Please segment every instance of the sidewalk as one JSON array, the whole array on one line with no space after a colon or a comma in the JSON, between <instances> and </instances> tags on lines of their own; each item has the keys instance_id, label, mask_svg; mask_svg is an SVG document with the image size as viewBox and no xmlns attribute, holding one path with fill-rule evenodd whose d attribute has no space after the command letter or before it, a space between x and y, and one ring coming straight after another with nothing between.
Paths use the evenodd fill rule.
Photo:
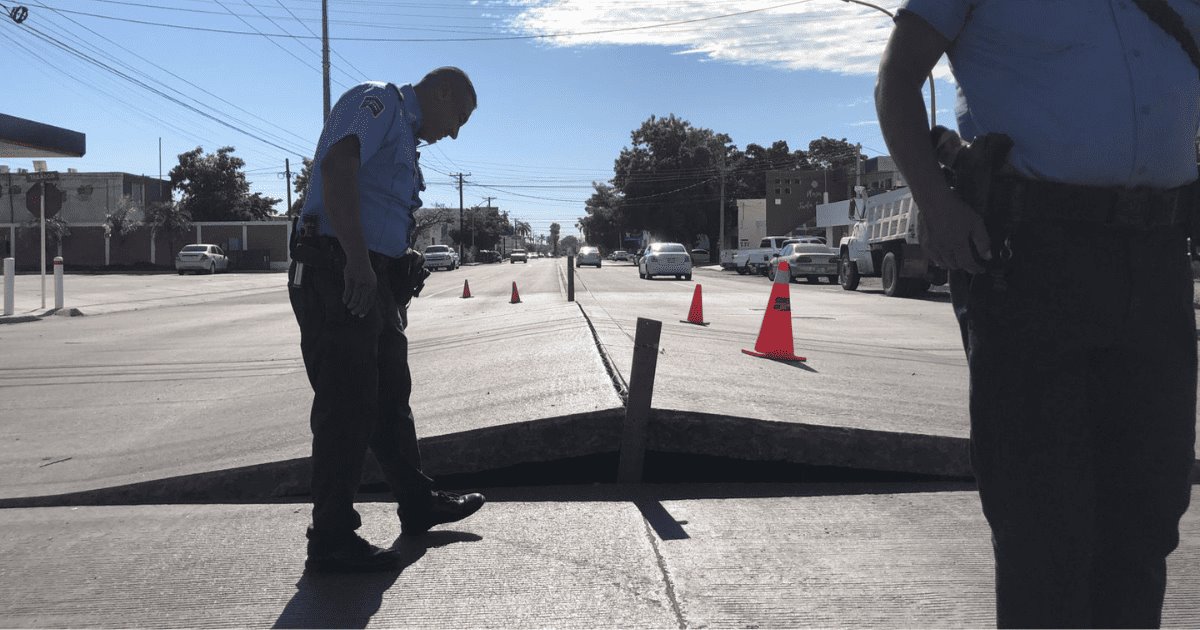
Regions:
<instances>
[{"instance_id":1,"label":"sidewalk","mask_svg":"<svg viewBox=\"0 0 1200 630\"><path fill-rule=\"evenodd\" d=\"M0 626L11 627L501 627L993 627L992 554L975 493L961 485L930 493L927 486L827 486L774 484L512 489L489 491L490 504L469 520L419 539L399 539L409 558L403 571L359 576L304 575L304 529L309 519L309 504L192 505L0 510L5 571L0 576ZM1182 524L1182 546L1170 557L1170 575L1163 620L1166 627L1200 627L1200 510L1195 499ZM397 524L389 503L360 504L366 537L384 545L396 538Z\"/></svg>"}]
</instances>

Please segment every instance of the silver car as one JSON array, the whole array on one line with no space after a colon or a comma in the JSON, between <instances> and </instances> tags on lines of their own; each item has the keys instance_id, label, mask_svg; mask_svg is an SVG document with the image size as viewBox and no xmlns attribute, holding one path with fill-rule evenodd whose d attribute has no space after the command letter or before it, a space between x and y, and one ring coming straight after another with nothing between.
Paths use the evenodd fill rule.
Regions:
<instances>
[{"instance_id":1,"label":"silver car","mask_svg":"<svg viewBox=\"0 0 1200 630\"><path fill-rule=\"evenodd\" d=\"M691 280L692 274L692 259L684 245L677 243L652 243L644 252L638 264L640 277L644 279L650 279L658 275L670 275L687 280Z\"/></svg>"},{"instance_id":2,"label":"silver car","mask_svg":"<svg viewBox=\"0 0 1200 630\"><path fill-rule=\"evenodd\" d=\"M575 265L577 268L583 265L593 265L598 268L601 268L602 262L601 256L598 248L591 246L585 246L580 248L575 261Z\"/></svg>"},{"instance_id":3,"label":"silver car","mask_svg":"<svg viewBox=\"0 0 1200 630\"><path fill-rule=\"evenodd\" d=\"M793 242L785 245L777 255L771 258L768 269L769 277L774 280L780 261L788 261L790 281L804 276L809 283L817 283L820 277L825 277L830 284L838 284L838 271L839 251L819 242Z\"/></svg>"},{"instance_id":4,"label":"silver car","mask_svg":"<svg viewBox=\"0 0 1200 630\"><path fill-rule=\"evenodd\" d=\"M211 274L228 270L229 260L221 248L213 244L193 244L185 246L175 257L174 264L179 276L189 271L197 273L205 272Z\"/></svg>"},{"instance_id":5,"label":"silver car","mask_svg":"<svg viewBox=\"0 0 1200 630\"><path fill-rule=\"evenodd\" d=\"M424 260L424 267L431 270L442 269L453 270L459 267L459 262L458 253L447 245L428 245L423 252Z\"/></svg>"}]
</instances>

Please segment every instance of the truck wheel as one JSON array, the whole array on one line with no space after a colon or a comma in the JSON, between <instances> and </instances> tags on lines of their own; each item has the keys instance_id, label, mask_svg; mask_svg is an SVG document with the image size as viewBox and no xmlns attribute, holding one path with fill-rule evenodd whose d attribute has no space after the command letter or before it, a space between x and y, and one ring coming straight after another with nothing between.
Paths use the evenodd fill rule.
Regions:
<instances>
[{"instance_id":1,"label":"truck wheel","mask_svg":"<svg viewBox=\"0 0 1200 630\"><path fill-rule=\"evenodd\" d=\"M748 267L743 266L741 267L737 267L735 268L738 274L741 275L747 275L749 272Z\"/></svg>"},{"instance_id":2,"label":"truck wheel","mask_svg":"<svg viewBox=\"0 0 1200 630\"><path fill-rule=\"evenodd\" d=\"M850 260L848 254L844 254L840 260L838 281L844 290L849 291L854 291L858 287L860 280L860 276L856 262Z\"/></svg>"},{"instance_id":3,"label":"truck wheel","mask_svg":"<svg viewBox=\"0 0 1200 630\"><path fill-rule=\"evenodd\" d=\"M905 280L900 277L901 264L898 255L894 252L888 252L884 257L882 264L882 269L881 273L884 292L888 297L905 297L908 293L909 285Z\"/></svg>"}]
</instances>

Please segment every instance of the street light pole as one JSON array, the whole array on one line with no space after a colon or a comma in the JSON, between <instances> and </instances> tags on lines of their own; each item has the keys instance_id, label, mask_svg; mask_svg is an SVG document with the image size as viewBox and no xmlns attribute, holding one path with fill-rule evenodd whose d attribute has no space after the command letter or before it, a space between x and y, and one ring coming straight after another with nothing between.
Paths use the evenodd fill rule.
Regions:
<instances>
[{"instance_id":1,"label":"street light pole","mask_svg":"<svg viewBox=\"0 0 1200 630\"><path fill-rule=\"evenodd\" d=\"M928 78L930 93L930 127L936 126L936 93L933 74L931 72ZM894 19L894 14L890 11L879 6L863 0L843 0L843 2L856 4L869 7L877 10L885 14Z\"/></svg>"}]
</instances>

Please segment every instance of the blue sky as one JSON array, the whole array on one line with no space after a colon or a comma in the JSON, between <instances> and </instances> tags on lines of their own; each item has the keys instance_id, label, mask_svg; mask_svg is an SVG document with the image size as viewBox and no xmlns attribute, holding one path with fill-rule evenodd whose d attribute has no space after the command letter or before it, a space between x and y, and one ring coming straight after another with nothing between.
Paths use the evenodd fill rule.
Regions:
<instances>
[{"instance_id":1,"label":"blue sky","mask_svg":"<svg viewBox=\"0 0 1200 630\"><path fill-rule=\"evenodd\" d=\"M459 207L458 191L449 173L470 173L462 198L466 206L490 202L544 234L553 221L571 235L593 182L611 178L613 160L630 141L630 132L651 115L676 114L696 125L729 134L738 148L783 139L796 149L823 135L861 143L867 155L886 154L871 101L875 70L892 23L882 12L836 0L763 1L659 0L636 6L626 0L329 0L334 100L345 88L365 79L412 83L436 65L457 65L472 75L480 106L456 142L448 139L421 151L427 184L424 202ZM49 168L158 174L160 137L164 177L183 151L232 145L244 160L253 190L285 199L284 160L311 156L321 127L320 0L33 0L22 26L2 16L0 39L6 75L0 89L0 112L86 133L88 150L84 159L49 159ZM939 121L949 120L954 87L944 78L938 81ZM173 97L173 102L63 49L71 49ZM32 168L28 160L0 159L10 167Z\"/></svg>"}]
</instances>

